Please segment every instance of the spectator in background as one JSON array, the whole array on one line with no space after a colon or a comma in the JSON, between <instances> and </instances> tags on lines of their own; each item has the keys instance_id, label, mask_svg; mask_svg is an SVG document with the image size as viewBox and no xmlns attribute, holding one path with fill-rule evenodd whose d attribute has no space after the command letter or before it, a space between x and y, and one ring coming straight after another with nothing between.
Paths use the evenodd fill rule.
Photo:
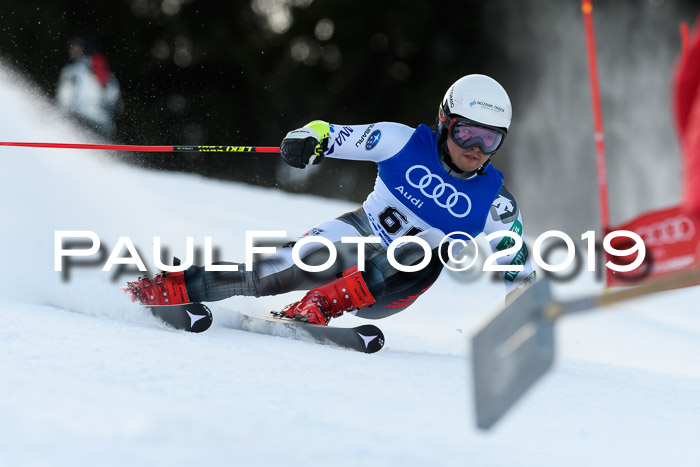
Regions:
<instances>
[{"instance_id":1,"label":"spectator in background","mask_svg":"<svg viewBox=\"0 0 700 467\"><path fill-rule=\"evenodd\" d=\"M94 44L90 40L83 38L75 38L69 44L69 54L71 62L61 71L57 87L56 100L58 105L61 110L75 117L92 129L108 137L112 137L116 132L115 117L121 106L121 96L119 84L116 78L109 68L106 58L95 50Z\"/></svg>"}]
</instances>

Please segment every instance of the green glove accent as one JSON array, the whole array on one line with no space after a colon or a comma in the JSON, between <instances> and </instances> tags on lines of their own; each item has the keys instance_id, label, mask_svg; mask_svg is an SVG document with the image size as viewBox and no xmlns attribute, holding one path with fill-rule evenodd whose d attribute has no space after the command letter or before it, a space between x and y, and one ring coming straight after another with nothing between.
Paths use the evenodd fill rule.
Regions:
<instances>
[{"instance_id":1,"label":"green glove accent","mask_svg":"<svg viewBox=\"0 0 700 467\"><path fill-rule=\"evenodd\" d=\"M330 135L330 127L329 123L321 120L315 120L305 125L305 128L309 128L315 131L318 136L319 144L314 149L314 155L310 159L309 164L319 164L323 159L325 152L328 148L328 143Z\"/></svg>"},{"instance_id":2,"label":"green glove accent","mask_svg":"<svg viewBox=\"0 0 700 467\"><path fill-rule=\"evenodd\" d=\"M321 120L315 120L304 126L312 129L317 133L319 141L323 141L324 139L328 139L330 136L330 127L329 123Z\"/></svg>"}]
</instances>

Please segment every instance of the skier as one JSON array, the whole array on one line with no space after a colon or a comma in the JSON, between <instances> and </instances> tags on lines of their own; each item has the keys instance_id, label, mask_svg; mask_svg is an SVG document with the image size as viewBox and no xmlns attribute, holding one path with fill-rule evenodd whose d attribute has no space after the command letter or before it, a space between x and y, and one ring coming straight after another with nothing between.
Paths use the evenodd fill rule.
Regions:
<instances>
[{"instance_id":1,"label":"skier","mask_svg":"<svg viewBox=\"0 0 700 467\"><path fill-rule=\"evenodd\" d=\"M119 84L116 78L109 68L106 58L101 54L96 52L91 40L83 38L75 38L69 44L69 54L71 62L62 69L57 85L56 100L59 109L83 122L90 128L108 137L113 136L116 130L115 117L120 108L121 100L121 94Z\"/></svg>"},{"instance_id":2,"label":"skier","mask_svg":"<svg viewBox=\"0 0 700 467\"><path fill-rule=\"evenodd\" d=\"M152 305L215 301L238 295L259 296L311 289L302 299L281 310L290 318L321 325L348 311L369 319L383 318L407 308L435 282L443 267L440 255L444 255L450 242L441 242L448 233L451 240L461 237L454 232L465 232L475 238L478 234L506 230L522 236L522 218L515 200L503 185L503 174L490 164L490 159L502 145L511 123L511 105L508 95L499 83L487 76L473 74L459 79L448 90L439 106L437 132L422 124L416 129L397 123L384 122L366 125L347 126L314 121L302 128L289 132L281 143L281 155L285 162L297 168L319 163L326 157L377 162L379 170L374 189L359 209L323 223L299 237L320 236L332 241L338 255L332 266L323 273L306 273L292 259L292 245L288 244L271 257L253 262L252 271L207 271L194 265L183 272L159 273L152 280L144 277L127 285L133 300ZM532 281L535 275L524 244L518 252L497 259L498 264L521 264L524 270L504 272L503 277L508 295ZM401 265L426 264L414 272L399 271L390 264L387 250L392 241L403 236L417 236L432 248L430 259L420 244L407 242L395 249L394 256ZM298 254L306 265L323 265L331 254L325 246L315 242L304 244ZM377 243L358 245L341 242L341 237L378 237ZM513 245L513 239L504 236L490 240L493 251L502 250ZM364 272L358 268L358 247L367 259Z\"/></svg>"}]
</instances>

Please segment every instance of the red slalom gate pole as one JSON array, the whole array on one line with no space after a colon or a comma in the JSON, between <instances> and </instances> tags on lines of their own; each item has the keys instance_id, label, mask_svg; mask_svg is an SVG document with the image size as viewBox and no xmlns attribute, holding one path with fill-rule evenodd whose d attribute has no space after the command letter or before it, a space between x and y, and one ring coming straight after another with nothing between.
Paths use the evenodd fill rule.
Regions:
<instances>
[{"instance_id":1,"label":"red slalom gate pole","mask_svg":"<svg viewBox=\"0 0 700 467\"><path fill-rule=\"evenodd\" d=\"M604 235L609 229L608 187L607 183L605 150L603 124L599 87L595 42L592 13L593 9L591 0L582 0L582 7L587 46L593 113L595 142L596 148L597 170L599 190L601 224Z\"/></svg>"},{"instance_id":2,"label":"red slalom gate pole","mask_svg":"<svg viewBox=\"0 0 700 467\"><path fill-rule=\"evenodd\" d=\"M131 145L88 144L58 143L15 142L0 142L0 146L25 147L43 148L64 149L81 149L104 150L146 152L230 152L253 153L280 153L280 147L242 146L153 146Z\"/></svg>"}]
</instances>

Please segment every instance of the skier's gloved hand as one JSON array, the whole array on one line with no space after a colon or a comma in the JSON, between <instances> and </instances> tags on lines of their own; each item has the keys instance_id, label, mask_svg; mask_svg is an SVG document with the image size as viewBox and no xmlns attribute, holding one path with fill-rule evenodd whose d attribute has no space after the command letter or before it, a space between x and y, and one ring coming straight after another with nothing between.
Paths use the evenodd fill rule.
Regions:
<instances>
[{"instance_id":1,"label":"skier's gloved hand","mask_svg":"<svg viewBox=\"0 0 700 467\"><path fill-rule=\"evenodd\" d=\"M325 152L328 148L328 142L330 134L330 128L329 123L319 120L315 120L306 125L302 128L295 130L289 132L283 140L281 144L281 156L286 163L297 168L303 168L309 164L313 165L318 164L323 160Z\"/></svg>"}]
</instances>

